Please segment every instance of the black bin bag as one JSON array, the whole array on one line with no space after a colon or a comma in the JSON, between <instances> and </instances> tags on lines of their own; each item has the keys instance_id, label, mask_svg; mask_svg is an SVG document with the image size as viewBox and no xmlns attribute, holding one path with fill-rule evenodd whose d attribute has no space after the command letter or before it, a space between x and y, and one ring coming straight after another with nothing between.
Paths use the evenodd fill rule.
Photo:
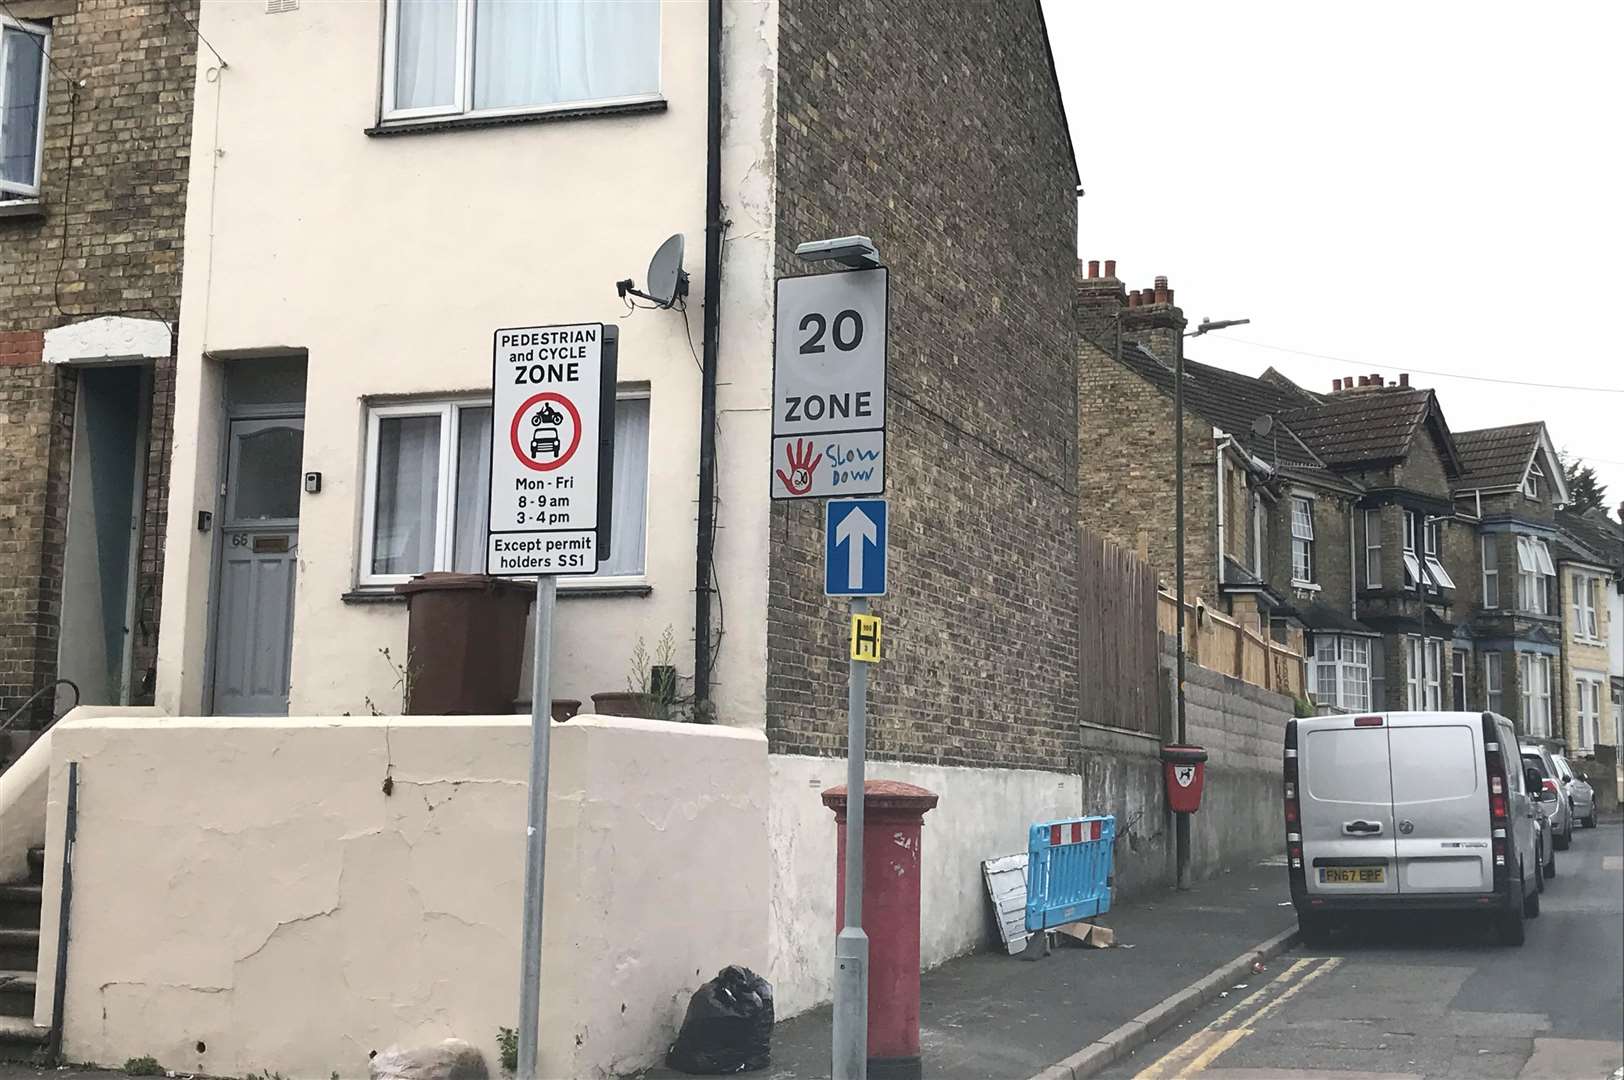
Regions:
<instances>
[{"instance_id":1,"label":"black bin bag","mask_svg":"<svg viewBox=\"0 0 1624 1080\"><path fill-rule=\"evenodd\" d=\"M699 988L692 997L677 1038L668 1051L666 1066L685 1073L700 1075L720 1075L764 1069L769 1065L774 1009L771 984L746 967L728 966Z\"/></svg>"}]
</instances>

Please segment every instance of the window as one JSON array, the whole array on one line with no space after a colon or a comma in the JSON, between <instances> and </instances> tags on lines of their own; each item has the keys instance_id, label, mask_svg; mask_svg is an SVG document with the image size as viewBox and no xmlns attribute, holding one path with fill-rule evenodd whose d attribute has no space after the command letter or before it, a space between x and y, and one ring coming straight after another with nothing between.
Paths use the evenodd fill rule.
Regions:
<instances>
[{"instance_id":1,"label":"window","mask_svg":"<svg viewBox=\"0 0 1624 1080\"><path fill-rule=\"evenodd\" d=\"M1408 692L1407 707L1412 710L1423 711L1436 711L1441 709L1441 673L1442 641L1411 636L1406 639L1408 659L1407 686Z\"/></svg>"},{"instance_id":2,"label":"window","mask_svg":"<svg viewBox=\"0 0 1624 1080\"><path fill-rule=\"evenodd\" d=\"M1464 649L1457 647L1452 651L1451 674L1452 696L1452 707L1458 711L1467 711L1467 682L1468 652Z\"/></svg>"},{"instance_id":3,"label":"window","mask_svg":"<svg viewBox=\"0 0 1624 1080\"><path fill-rule=\"evenodd\" d=\"M1549 583L1555 578L1555 571L1548 548L1544 541L1532 537L1518 536L1519 592L1519 610L1535 614L1549 614L1551 606L1549 602Z\"/></svg>"},{"instance_id":4,"label":"window","mask_svg":"<svg viewBox=\"0 0 1624 1080\"><path fill-rule=\"evenodd\" d=\"M1314 581L1313 546L1314 535L1313 520L1313 504L1310 499L1294 496L1291 500L1292 532L1292 579L1294 584L1310 584Z\"/></svg>"},{"instance_id":5,"label":"window","mask_svg":"<svg viewBox=\"0 0 1624 1080\"><path fill-rule=\"evenodd\" d=\"M1482 588L1483 592L1482 606L1490 609L1499 607L1498 560L1496 536L1486 533L1481 539L1483 576Z\"/></svg>"},{"instance_id":6,"label":"window","mask_svg":"<svg viewBox=\"0 0 1624 1080\"><path fill-rule=\"evenodd\" d=\"M1315 683L1311 690L1317 703L1351 711L1363 711L1371 708L1371 641L1363 637L1328 635L1316 635L1314 641L1314 660L1311 673Z\"/></svg>"},{"instance_id":7,"label":"window","mask_svg":"<svg viewBox=\"0 0 1624 1080\"><path fill-rule=\"evenodd\" d=\"M1599 639L1599 629L1597 615L1598 589L1599 578L1582 572L1575 572L1571 577L1574 615L1573 632L1575 636L1594 641Z\"/></svg>"},{"instance_id":8,"label":"window","mask_svg":"<svg viewBox=\"0 0 1624 1080\"><path fill-rule=\"evenodd\" d=\"M1260 580L1263 576L1266 559L1266 538L1267 520L1265 501L1259 496L1253 495L1252 536L1253 541L1252 556L1252 571Z\"/></svg>"},{"instance_id":9,"label":"window","mask_svg":"<svg viewBox=\"0 0 1624 1080\"><path fill-rule=\"evenodd\" d=\"M1405 589L1416 588L1422 577L1418 552L1418 539L1417 535L1420 525L1420 514L1412 511L1401 511L1404 525L1403 552L1403 562L1406 570L1404 585Z\"/></svg>"},{"instance_id":10,"label":"window","mask_svg":"<svg viewBox=\"0 0 1624 1080\"><path fill-rule=\"evenodd\" d=\"M1602 682L1599 678L1580 676L1575 682L1578 723L1578 749L1592 750L1600 740L1600 719Z\"/></svg>"},{"instance_id":11,"label":"window","mask_svg":"<svg viewBox=\"0 0 1624 1080\"><path fill-rule=\"evenodd\" d=\"M368 413L366 475L363 508L361 586L396 584L429 570L484 572L488 534L490 407L483 399L434 401L374 407ZM640 577L644 572L649 406L646 394L622 393L616 407L611 554L598 568L595 577Z\"/></svg>"},{"instance_id":12,"label":"window","mask_svg":"<svg viewBox=\"0 0 1624 1080\"><path fill-rule=\"evenodd\" d=\"M1519 653L1518 659L1523 711L1523 733L1534 737L1549 737L1551 730L1551 661L1549 656L1541 654Z\"/></svg>"},{"instance_id":13,"label":"window","mask_svg":"<svg viewBox=\"0 0 1624 1080\"><path fill-rule=\"evenodd\" d=\"M1441 552L1442 542L1441 534L1442 522L1437 520L1425 522L1425 565L1430 585L1436 589L1447 588L1452 590L1455 586L1451 578L1442 566L1439 556Z\"/></svg>"},{"instance_id":14,"label":"window","mask_svg":"<svg viewBox=\"0 0 1624 1080\"><path fill-rule=\"evenodd\" d=\"M40 162L42 153L50 34L45 27L15 20L0 12L0 197L30 198L39 196Z\"/></svg>"},{"instance_id":15,"label":"window","mask_svg":"<svg viewBox=\"0 0 1624 1080\"><path fill-rule=\"evenodd\" d=\"M1531 464L1524 481L1523 492L1528 498L1536 500L1540 497L1541 482L1544 478L1544 474L1538 463Z\"/></svg>"},{"instance_id":16,"label":"window","mask_svg":"<svg viewBox=\"0 0 1624 1080\"><path fill-rule=\"evenodd\" d=\"M1365 510L1364 515L1366 588L1381 588L1381 516L1379 510Z\"/></svg>"},{"instance_id":17,"label":"window","mask_svg":"<svg viewBox=\"0 0 1624 1080\"><path fill-rule=\"evenodd\" d=\"M503 115L657 99L660 85L660 0L617 0L611 4L587 0L551 0L547 3L526 3L507 0L388 0L386 8L383 119L403 120L471 115Z\"/></svg>"},{"instance_id":18,"label":"window","mask_svg":"<svg viewBox=\"0 0 1624 1080\"><path fill-rule=\"evenodd\" d=\"M1485 704L1488 711L1503 714L1503 676L1500 652L1484 652L1483 657Z\"/></svg>"}]
</instances>

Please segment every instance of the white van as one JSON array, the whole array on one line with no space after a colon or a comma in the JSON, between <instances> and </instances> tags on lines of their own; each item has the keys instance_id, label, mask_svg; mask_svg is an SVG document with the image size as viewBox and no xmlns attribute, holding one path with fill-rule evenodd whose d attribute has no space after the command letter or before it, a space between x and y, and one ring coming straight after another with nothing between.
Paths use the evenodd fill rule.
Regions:
<instances>
[{"instance_id":1,"label":"white van","mask_svg":"<svg viewBox=\"0 0 1624 1080\"><path fill-rule=\"evenodd\" d=\"M1537 916L1542 885L1537 808L1522 763L1513 724L1496 714L1457 712L1404 712L1303 718L1287 723L1284 760L1284 806L1291 892L1304 942L1323 943L1338 915L1359 911L1429 908L1473 910L1489 913L1506 944L1522 944L1525 918Z\"/></svg>"}]
</instances>

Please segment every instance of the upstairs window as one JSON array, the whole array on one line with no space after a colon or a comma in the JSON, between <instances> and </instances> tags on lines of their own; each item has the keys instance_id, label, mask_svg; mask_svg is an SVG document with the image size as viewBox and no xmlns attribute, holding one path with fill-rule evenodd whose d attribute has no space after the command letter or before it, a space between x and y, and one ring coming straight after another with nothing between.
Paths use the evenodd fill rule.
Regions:
<instances>
[{"instance_id":1,"label":"upstairs window","mask_svg":"<svg viewBox=\"0 0 1624 1080\"><path fill-rule=\"evenodd\" d=\"M1313 504L1310 499L1294 496L1291 500L1292 543L1292 579L1294 584L1311 584L1314 579L1313 545L1314 541Z\"/></svg>"},{"instance_id":2,"label":"upstairs window","mask_svg":"<svg viewBox=\"0 0 1624 1080\"><path fill-rule=\"evenodd\" d=\"M1434 589L1445 588L1451 589L1455 588L1453 581L1442 565L1439 557L1441 553L1442 541L1441 533L1442 521L1432 520L1424 524L1425 540L1424 562L1430 584Z\"/></svg>"},{"instance_id":3,"label":"upstairs window","mask_svg":"<svg viewBox=\"0 0 1624 1080\"><path fill-rule=\"evenodd\" d=\"M1373 589L1381 587L1381 510L1365 510L1363 516L1364 522L1365 544L1366 587Z\"/></svg>"},{"instance_id":4,"label":"upstairs window","mask_svg":"<svg viewBox=\"0 0 1624 1080\"><path fill-rule=\"evenodd\" d=\"M1497 543L1496 538L1493 534L1486 534L1481 537L1482 565L1483 569L1482 580L1482 603L1484 608L1491 609L1499 607L1499 577Z\"/></svg>"},{"instance_id":5,"label":"upstairs window","mask_svg":"<svg viewBox=\"0 0 1624 1080\"><path fill-rule=\"evenodd\" d=\"M45 27L12 19L0 11L0 198L34 198L39 195L50 34Z\"/></svg>"},{"instance_id":6,"label":"upstairs window","mask_svg":"<svg viewBox=\"0 0 1624 1080\"><path fill-rule=\"evenodd\" d=\"M1530 467L1524 481L1523 492L1527 498L1536 500L1540 498L1541 484L1544 478L1544 473L1536 461Z\"/></svg>"},{"instance_id":7,"label":"upstairs window","mask_svg":"<svg viewBox=\"0 0 1624 1080\"><path fill-rule=\"evenodd\" d=\"M1549 601L1549 583L1555 579L1555 569L1547 546L1544 541L1533 537L1517 536L1519 574L1518 579L1519 592L1518 599L1520 610L1532 614L1551 614L1551 605Z\"/></svg>"},{"instance_id":8,"label":"upstairs window","mask_svg":"<svg viewBox=\"0 0 1624 1080\"><path fill-rule=\"evenodd\" d=\"M1573 632L1576 637L1593 641L1600 641L1597 610L1599 578L1580 572L1576 572L1571 576L1574 614Z\"/></svg>"},{"instance_id":9,"label":"upstairs window","mask_svg":"<svg viewBox=\"0 0 1624 1080\"><path fill-rule=\"evenodd\" d=\"M660 0L548 0L388 0L386 7L383 117L384 121L486 115L497 116L657 99L660 83Z\"/></svg>"},{"instance_id":10,"label":"upstairs window","mask_svg":"<svg viewBox=\"0 0 1624 1080\"><path fill-rule=\"evenodd\" d=\"M1402 511L1404 526L1403 551L1403 561L1405 569L1405 580L1404 585L1406 589L1416 588L1422 576L1418 546L1418 533L1421 528L1421 514L1411 511Z\"/></svg>"}]
</instances>

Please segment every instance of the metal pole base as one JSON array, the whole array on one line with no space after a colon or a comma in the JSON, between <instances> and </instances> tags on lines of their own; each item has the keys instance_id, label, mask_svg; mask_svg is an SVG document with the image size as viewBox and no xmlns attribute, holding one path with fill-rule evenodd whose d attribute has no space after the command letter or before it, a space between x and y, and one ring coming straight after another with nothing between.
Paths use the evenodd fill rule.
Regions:
<instances>
[{"instance_id":1,"label":"metal pole base","mask_svg":"<svg viewBox=\"0 0 1624 1080\"><path fill-rule=\"evenodd\" d=\"M866 933L859 927L846 927L838 934L835 955L833 1027L832 1080L867 1080L867 1063L868 974L869 942Z\"/></svg>"},{"instance_id":2,"label":"metal pole base","mask_svg":"<svg viewBox=\"0 0 1624 1080\"><path fill-rule=\"evenodd\" d=\"M1191 853L1190 823L1188 813L1176 813L1175 834L1177 850L1177 871L1176 886L1178 890L1185 891L1191 889L1191 875L1190 871Z\"/></svg>"}]
</instances>

